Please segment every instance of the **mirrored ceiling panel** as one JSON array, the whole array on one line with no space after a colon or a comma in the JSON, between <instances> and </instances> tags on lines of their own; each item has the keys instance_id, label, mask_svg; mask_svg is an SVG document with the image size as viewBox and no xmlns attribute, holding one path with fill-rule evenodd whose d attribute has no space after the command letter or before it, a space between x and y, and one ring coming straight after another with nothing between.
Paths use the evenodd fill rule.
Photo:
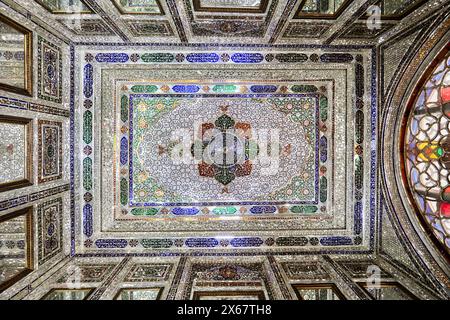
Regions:
<instances>
[{"instance_id":1,"label":"mirrored ceiling panel","mask_svg":"<svg viewBox=\"0 0 450 320\"><path fill-rule=\"evenodd\" d=\"M259 13L263 13L266 11L268 0L193 0L194 7L195 11L214 12L238 12Z\"/></svg>"},{"instance_id":2,"label":"mirrored ceiling panel","mask_svg":"<svg viewBox=\"0 0 450 320\"><path fill-rule=\"evenodd\" d=\"M25 84L25 80L24 76L25 72L24 57L25 53L24 51L25 35L11 26L3 22L0 22L0 63L1 67L0 82L9 84L9 85L17 87L24 88Z\"/></svg>"},{"instance_id":3,"label":"mirrored ceiling panel","mask_svg":"<svg viewBox=\"0 0 450 320\"><path fill-rule=\"evenodd\" d=\"M0 115L0 135L3 139L0 142L0 192L15 189L32 185L32 119L27 119Z\"/></svg>"},{"instance_id":4,"label":"mirrored ceiling panel","mask_svg":"<svg viewBox=\"0 0 450 320\"><path fill-rule=\"evenodd\" d=\"M381 8L382 17L391 18L403 18L425 2L427 0L385 0L378 3Z\"/></svg>"},{"instance_id":5,"label":"mirrored ceiling panel","mask_svg":"<svg viewBox=\"0 0 450 320\"><path fill-rule=\"evenodd\" d=\"M363 287L375 300L414 300L417 298L413 295L405 288L399 283L394 282L392 283L382 283L378 286L373 286L371 287L366 284L368 283L360 283L359 285Z\"/></svg>"},{"instance_id":6,"label":"mirrored ceiling panel","mask_svg":"<svg viewBox=\"0 0 450 320\"><path fill-rule=\"evenodd\" d=\"M315 285L307 284L295 284L293 286L297 296L299 300L345 300L345 299L337 288L334 284L319 284Z\"/></svg>"},{"instance_id":7,"label":"mirrored ceiling panel","mask_svg":"<svg viewBox=\"0 0 450 320\"><path fill-rule=\"evenodd\" d=\"M136 289L132 288L130 289L121 289L115 299L118 300L159 300L161 294L162 288L140 288Z\"/></svg>"},{"instance_id":8,"label":"mirrored ceiling panel","mask_svg":"<svg viewBox=\"0 0 450 320\"><path fill-rule=\"evenodd\" d=\"M40 4L48 10L54 14L75 14L94 13L83 1L79 0L35 0Z\"/></svg>"},{"instance_id":9,"label":"mirrored ceiling panel","mask_svg":"<svg viewBox=\"0 0 450 320\"><path fill-rule=\"evenodd\" d=\"M164 14L161 6L158 0L113 0L113 2L122 14L151 14L160 15Z\"/></svg>"},{"instance_id":10,"label":"mirrored ceiling panel","mask_svg":"<svg viewBox=\"0 0 450 320\"><path fill-rule=\"evenodd\" d=\"M32 33L28 30L15 22L0 14L0 89L26 95L31 95L32 90L31 73L31 67L32 63L31 58L31 49Z\"/></svg>"},{"instance_id":11,"label":"mirrored ceiling panel","mask_svg":"<svg viewBox=\"0 0 450 320\"><path fill-rule=\"evenodd\" d=\"M295 18L337 18L342 12L351 2L351 0L303 0L300 5L297 13Z\"/></svg>"},{"instance_id":12,"label":"mirrored ceiling panel","mask_svg":"<svg viewBox=\"0 0 450 320\"><path fill-rule=\"evenodd\" d=\"M210 7L231 8L236 7L251 8L258 8L261 4L261 0L200 0L200 3L202 7Z\"/></svg>"}]
</instances>

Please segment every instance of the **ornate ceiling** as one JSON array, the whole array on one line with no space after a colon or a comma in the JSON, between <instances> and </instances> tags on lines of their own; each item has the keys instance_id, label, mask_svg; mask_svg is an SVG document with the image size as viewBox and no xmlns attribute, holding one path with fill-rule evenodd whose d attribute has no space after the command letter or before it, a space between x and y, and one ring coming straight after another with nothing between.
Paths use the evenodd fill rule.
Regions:
<instances>
[{"instance_id":1,"label":"ornate ceiling","mask_svg":"<svg viewBox=\"0 0 450 320\"><path fill-rule=\"evenodd\" d=\"M55 35L69 42L115 42L120 41L153 43L157 42L172 43L265 43L269 44L282 43L334 44L350 42L357 43L372 43L401 25L407 25L412 20L405 17L429 15L430 11L438 10L444 1L406 0L397 1L355 0L330 0L324 1L302 0L248 0L244 1L224 0L147 0L143 1L111 0L80 0L74 1L56 0L5 0L4 2L16 10L23 13ZM376 22L379 14L381 23Z\"/></svg>"}]
</instances>

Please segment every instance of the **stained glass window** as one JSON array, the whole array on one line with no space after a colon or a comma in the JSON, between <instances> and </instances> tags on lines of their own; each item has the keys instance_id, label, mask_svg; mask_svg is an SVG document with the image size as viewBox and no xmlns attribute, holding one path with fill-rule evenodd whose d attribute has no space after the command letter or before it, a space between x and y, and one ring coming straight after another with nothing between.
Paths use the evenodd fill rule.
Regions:
<instances>
[{"instance_id":1,"label":"stained glass window","mask_svg":"<svg viewBox=\"0 0 450 320\"><path fill-rule=\"evenodd\" d=\"M261 0L209 0L200 0L201 6L204 7L216 7L225 8L232 7L230 8L237 7L254 8L258 8L261 4Z\"/></svg>"},{"instance_id":2,"label":"stained glass window","mask_svg":"<svg viewBox=\"0 0 450 320\"><path fill-rule=\"evenodd\" d=\"M439 62L418 93L417 97L408 120L408 124L405 134L405 166L407 178L416 204L423 219L431 228L436 238L449 250L450 246L450 178L449 174L450 164L450 139L449 135L450 125L450 52Z\"/></svg>"}]
</instances>

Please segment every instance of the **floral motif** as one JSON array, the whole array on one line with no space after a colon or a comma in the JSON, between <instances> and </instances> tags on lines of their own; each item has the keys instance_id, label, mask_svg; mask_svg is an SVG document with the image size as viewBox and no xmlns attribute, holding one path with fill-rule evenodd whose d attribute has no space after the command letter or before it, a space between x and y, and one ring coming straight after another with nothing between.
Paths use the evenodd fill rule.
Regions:
<instances>
[{"instance_id":1,"label":"floral motif","mask_svg":"<svg viewBox=\"0 0 450 320\"><path fill-rule=\"evenodd\" d=\"M61 49L57 46L38 36L38 97L45 100L60 103L62 102L62 70Z\"/></svg>"}]
</instances>

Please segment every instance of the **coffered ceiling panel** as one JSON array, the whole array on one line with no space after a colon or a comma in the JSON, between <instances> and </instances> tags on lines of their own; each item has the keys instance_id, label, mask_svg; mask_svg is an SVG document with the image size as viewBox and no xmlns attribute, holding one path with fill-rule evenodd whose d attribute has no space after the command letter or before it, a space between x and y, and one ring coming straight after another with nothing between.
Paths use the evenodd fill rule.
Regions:
<instances>
[{"instance_id":1,"label":"coffered ceiling panel","mask_svg":"<svg viewBox=\"0 0 450 320\"><path fill-rule=\"evenodd\" d=\"M269 0L207 0L193 0L195 11L214 12L234 12L241 13L239 12L258 13L264 13L267 7Z\"/></svg>"},{"instance_id":2,"label":"coffered ceiling panel","mask_svg":"<svg viewBox=\"0 0 450 320\"><path fill-rule=\"evenodd\" d=\"M348 6L353 0L301 0L301 2L297 12L295 16L297 18L322 19L334 19L338 17Z\"/></svg>"},{"instance_id":3,"label":"coffered ceiling panel","mask_svg":"<svg viewBox=\"0 0 450 320\"><path fill-rule=\"evenodd\" d=\"M13 7L23 8L47 23L53 33L62 33L68 41L81 42L105 42L118 41L148 43L206 43L217 42L226 43L285 44L289 43L304 44L345 44L350 39L361 44L374 44L377 39L397 26L406 24L417 15L417 21L424 12L438 10L449 0L437 0L433 2L422 0L247 0L240 1L234 0L80 0L4 0ZM53 21L64 28L51 28ZM374 29L368 25L374 21L378 24Z\"/></svg>"},{"instance_id":4,"label":"coffered ceiling panel","mask_svg":"<svg viewBox=\"0 0 450 320\"><path fill-rule=\"evenodd\" d=\"M184 9L187 15L189 25L192 32L193 36L202 36L245 37L264 37L268 27L280 2L285 2L277 0L247 1L210 1L183 0Z\"/></svg>"},{"instance_id":5,"label":"coffered ceiling panel","mask_svg":"<svg viewBox=\"0 0 450 320\"><path fill-rule=\"evenodd\" d=\"M111 50L96 50L86 46L78 47L75 60L83 62L79 86L82 90L79 97L82 114L79 125L83 139L75 149L81 150L79 172L83 172L80 200L82 204L76 218L84 228L76 233L76 242L92 253L126 250L136 252L161 246L168 250L215 250L264 249L277 251L300 250L315 252L331 250L364 251L372 247L374 203L369 201L374 195L374 160L370 155L374 136L370 134L374 106L369 95L363 94L373 90L371 62L374 58L370 49L341 48L339 52L310 49L243 50L231 47L214 50L187 48L175 50L161 46L155 49L143 48L129 48L125 46ZM186 161L173 158L180 151L180 133L184 136ZM102 166L95 165L96 157L102 157ZM349 92L354 92L356 100L346 98ZM264 137L267 128L270 136Z\"/></svg>"},{"instance_id":6,"label":"coffered ceiling panel","mask_svg":"<svg viewBox=\"0 0 450 320\"><path fill-rule=\"evenodd\" d=\"M167 21L155 20L127 20L126 22L132 33L134 37L142 37L163 36L174 36L172 28Z\"/></svg>"},{"instance_id":7,"label":"coffered ceiling panel","mask_svg":"<svg viewBox=\"0 0 450 320\"><path fill-rule=\"evenodd\" d=\"M66 14L77 13L81 14L90 13L94 13L83 1L79 0L35 0L45 8L54 14Z\"/></svg>"},{"instance_id":8,"label":"coffered ceiling panel","mask_svg":"<svg viewBox=\"0 0 450 320\"><path fill-rule=\"evenodd\" d=\"M126 14L147 14L164 15L164 12L160 3L160 1L156 0L116 0L111 0L117 7L121 13Z\"/></svg>"},{"instance_id":9,"label":"coffered ceiling panel","mask_svg":"<svg viewBox=\"0 0 450 320\"><path fill-rule=\"evenodd\" d=\"M88 35L89 36L111 36L115 35L109 26L101 19L59 19L57 20L77 35L84 36Z\"/></svg>"}]
</instances>

